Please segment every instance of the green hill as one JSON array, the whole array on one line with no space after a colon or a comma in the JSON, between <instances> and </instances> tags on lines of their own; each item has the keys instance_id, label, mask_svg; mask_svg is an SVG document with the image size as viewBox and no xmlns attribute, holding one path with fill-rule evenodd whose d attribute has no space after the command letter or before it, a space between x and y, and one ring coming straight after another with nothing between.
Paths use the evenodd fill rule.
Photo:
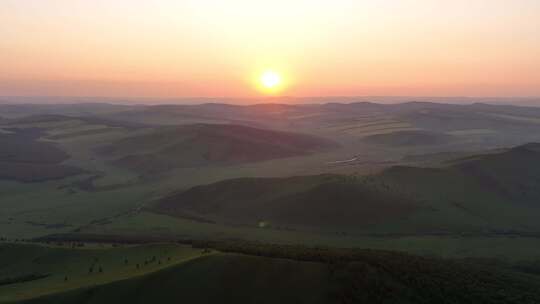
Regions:
<instances>
[{"instance_id":1,"label":"green hill","mask_svg":"<svg viewBox=\"0 0 540 304\"><path fill-rule=\"evenodd\" d=\"M144 172L161 172L180 167L192 167L214 165L229 165L247 163L303 155L335 148L336 144L328 140L312 136L292 133L253 128L239 125L195 124L191 125L155 128L147 133L123 139L100 150L102 154L115 159L115 164Z\"/></svg>"},{"instance_id":2,"label":"green hill","mask_svg":"<svg viewBox=\"0 0 540 304\"><path fill-rule=\"evenodd\" d=\"M0 243L0 303L22 300L84 287L109 283L151 273L191 259L200 257L201 251L190 246L173 244L152 244L132 246L113 246L107 244L57 243L45 246L29 244L18 244Z\"/></svg>"},{"instance_id":3,"label":"green hill","mask_svg":"<svg viewBox=\"0 0 540 304\"><path fill-rule=\"evenodd\" d=\"M320 249L303 247L239 244L217 244L217 248L224 251L205 255L150 273L118 281L76 289L30 300L23 303L166 303L176 302L185 303L485 303L537 303L540 299L540 278L521 267L495 262L448 260L414 256L392 252L366 250Z\"/></svg>"},{"instance_id":4,"label":"green hill","mask_svg":"<svg viewBox=\"0 0 540 304\"><path fill-rule=\"evenodd\" d=\"M501 233L521 232L526 233L536 233L540 231L537 219L540 214L538 202L540 198L540 144L527 144L499 153L480 155L458 160L448 167L435 169L428 168L396 167L386 170L377 178L381 181L402 189L406 189L419 200L429 203L433 209L432 216L439 221L433 224L443 228L448 221L443 218L452 219L463 226L462 230L473 229Z\"/></svg>"},{"instance_id":5,"label":"green hill","mask_svg":"<svg viewBox=\"0 0 540 304\"><path fill-rule=\"evenodd\" d=\"M313 229L324 229L351 230L366 226L404 217L413 212L418 207L414 202L403 198L390 191L362 185L355 181L339 175L321 175L317 176L305 176L286 178L243 178L224 181L209 185L196 187L161 199L153 209L157 212L183 217L249 225L297 227Z\"/></svg>"},{"instance_id":6,"label":"green hill","mask_svg":"<svg viewBox=\"0 0 540 304\"><path fill-rule=\"evenodd\" d=\"M540 196L540 144L529 144L495 154L483 155L459 160L444 168L393 167L379 174L365 177L348 177L335 175L306 176L287 178L246 178L230 180L197 187L162 198L152 207L154 211L180 217L226 223L259 226L281 227L340 232L399 234L451 234L464 233L487 234L534 234L540 232L540 225L537 220L540 213L538 203Z\"/></svg>"}]
</instances>

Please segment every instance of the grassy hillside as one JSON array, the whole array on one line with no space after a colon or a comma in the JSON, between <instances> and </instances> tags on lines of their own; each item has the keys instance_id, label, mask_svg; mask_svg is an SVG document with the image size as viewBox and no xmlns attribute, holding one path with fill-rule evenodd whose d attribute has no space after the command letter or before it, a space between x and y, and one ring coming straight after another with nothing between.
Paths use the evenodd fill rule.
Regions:
<instances>
[{"instance_id":1,"label":"grassy hillside","mask_svg":"<svg viewBox=\"0 0 540 304\"><path fill-rule=\"evenodd\" d=\"M439 169L397 167L381 175L364 178L362 174L376 172L388 166L403 163L414 166L419 163L437 166L449 159L516 143L532 140L540 135L539 110L532 108L480 105L444 105L425 103L386 105L367 103L342 104L332 103L319 105L268 105L236 106L215 104L188 106L131 106L96 104L72 105L21 105L0 107L0 116L9 118L0 124L0 136L40 129L40 138L31 141L41 153L9 153L23 160L3 162L0 172L0 196L1 205L0 230L2 235L13 239L79 231L94 233L164 235L187 237L214 236L225 238L245 238L292 243L331 244L398 249L414 247L431 249L425 252L464 254L490 252L491 245L509 255L504 244L518 244L520 256L532 251L534 238L539 233L535 156L519 155L524 161L518 164L512 159L495 159L476 168L449 166ZM167 150L169 143L181 143L184 139L173 131L160 139L155 135L170 128L160 128L155 125L190 125L194 123L242 124L310 134L340 142L342 147L328 152L245 163L246 157L228 162L227 150L207 144L210 140L193 140L196 150L181 144L178 149ZM189 201L178 202L190 208L174 208L173 217L148 212L147 206L173 192L228 179L244 177L287 177L322 173L355 174L345 182L312 180L308 182L270 179L268 189L258 190L265 180L255 179L251 182L231 180L231 193L215 190L224 197L215 204L224 210L213 208L213 199L193 192ZM372 145L360 140L371 135L426 130L440 134L449 134L457 140L450 145L392 145ZM110 155L95 153L102 147L144 135L144 141ZM140 156L140 170L162 169L166 174L145 179L129 168L136 168ZM189 163L211 163L199 155L202 150L212 157L212 165L184 167L186 163L173 164L178 155ZM264 142L242 148L265 147L264 151L253 150L256 155L275 154ZM67 176L58 166L79 168L84 174ZM132 156L136 159L127 166L115 166L113 161ZM261 136L249 133L234 142L245 142ZM351 215L332 211L332 203L344 210L351 208ZM244 185L261 195L251 200L249 191L237 185ZM280 146L280 151L304 151L288 145ZM144 160L154 149L159 152L156 159ZM228 142L211 138L223 148ZM0 145L0 150L14 147L11 143ZM417 155L414 159L401 160L404 155ZM206 203L199 205L192 202L200 197ZM459 163L471 163L485 155ZM56 156L55 163L42 163ZM296 206L288 213L285 205ZM369 199L372 194L385 199ZM523 240L511 237L526 235ZM13 171L22 176L14 178ZM401 204L403 195L407 204Z\"/></svg>"},{"instance_id":2,"label":"grassy hillside","mask_svg":"<svg viewBox=\"0 0 540 304\"><path fill-rule=\"evenodd\" d=\"M61 162L69 158L69 155L53 143L40 141L39 138L44 135L41 130L32 128L28 129L8 128L4 128L2 133L0 133L0 179L13 180L25 182L35 182L63 178L83 173L81 169L71 166L62 165Z\"/></svg>"},{"instance_id":3,"label":"grassy hillside","mask_svg":"<svg viewBox=\"0 0 540 304\"><path fill-rule=\"evenodd\" d=\"M389 191L361 185L345 177L336 175L315 176L283 178L247 178L224 181L205 186L200 186L161 199L155 207L156 211L181 217L210 220L255 226L286 227L300 227L316 229L354 230L368 225L405 217L416 209L416 204Z\"/></svg>"},{"instance_id":4,"label":"grassy hillside","mask_svg":"<svg viewBox=\"0 0 540 304\"><path fill-rule=\"evenodd\" d=\"M501 234L509 233L520 234L540 233L540 226L536 220L540 213L538 203L540 195L540 144L529 144L503 152L463 159L447 167L434 169L429 168L395 167L384 171L380 174L366 177L349 177L334 175L309 176L280 179L236 179L193 188L189 190L173 194L158 201L154 208L156 212L187 218L245 225L327 230L341 232L401 234L450 234L454 233Z\"/></svg>"},{"instance_id":5,"label":"grassy hillside","mask_svg":"<svg viewBox=\"0 0 540 304\"><path fill-rule=\"evenodd\" d=\"M223 251L194 259L150 273L123 280L73 290L31 300L23 303L147 303L151 302L224 303L537 303L540 299L540 277L534 274L536 267L532 264L511 265L495 262L449 260L426 258L384 251L327 249L301 247L240 244L209 244Z\"/></svg>"},{"instance_id":6,"label":"grassy hillside","mask_svg":"<svg viewBox=\"0 0 540 304\"><path fill-rule=\"evenodd\" d=\"M538 161L540 157L540 144L533 143L513 148L506 152L497 154L486 155L482 155L463 160L459 163L452 166L464 174L472 177L478 180L486 191L492 191L515 203L526 204L532 206L538 206L538 199L540 196L540 164Z\"/></svg>"},{"instance_id":7,"label":"grassy hillside","mask_svg":"<svg viewBox=\"0 0 540 304\"><path fill-rule=\"evenodd\" d=\"M337 147L334 143L328 140L306 135L266 130L236 125L223 125L196 124L174 127L165 127L154 129L145 134L126 138L101 149L101 154L114 158L117 165L145 172L161 172L180 167L191 167L213 165L227 165L247 163L302 155Z\"/></svg>"},{"instance_id":8,"label":"grassy hillside","mask_svg":"<svg viewBox=\"0 0 540 304\"><path fill-rule=\"evenodd\" d=\"M0 302L36 297L43 295L89 286L106 283L147 274L201 255L201 250L194 249L190 246L159 244L135 246L113 247L109 245L97 245L77 243L47 246L0 243Z\"/></svg>"},{"instance_id":9,"label":"grassy hillside","mask_svg":"<svg viewBox=\"0 0 540 304\"><path fill-rule=\"evenodd\" d=\"M436 211L441 214L434 226L447 222L443 218L453 215L467 221L474 218L478 224L483 225L485 231L504 233L519 232L538 232L540 228L535 218L540 214L540 210L537 203L540 198L540 144L526 144L503 152L477 156L459 160L446 168L432 169L427 168L395 167L383 172L378 179L393 186L406 189L418 199L430 203ZM429 214L424 214L414 220L425 218Z\"/></svg>"},{"instance_id":10,"label":"grassy hillside","mask_svg":"<svg viewBox=\"0 0 540 304\"><path fill-rule=\"evenodd\" d=\"M41 115L10 120L0 126L0 137L7 136L14 140L27 140L23 143L29 147L37 147L26 152L21 149L14 153L9 153L10 160L0 164L0 181L2 208L0 226L1 235L12 238L32 237L54 233L67 232L93 224L107 222L119 216L131 213L148 203L178 188L187 188L220 180L249 176L286 176L312 169L316 172L329 170L320 164L334 157L326 155L335 151L255 162L213 166L200 166L176 168L172 165L168 165L163 175L147 179L141 178L141 174L128 168L116 166L112 163L116 156L98 154L97 150L126 138L152 133L156 129L147 126L143 127L128 123L119 123L104 119L55 115ZM144 153L155 148L165 148L149 141L126 153ZM292 151L296 143L290 145L284 140L279 151ZM14 145L10 143L0 146L0 151L11 149ZM51 159L61 163L36 163L35 159L42 162ZM164 137L165 144L175 138L173 133L171 138ZM72 175L72 171L66 172L66 168L82 174ZM21 162L14 162L13 156L21 158ZM293 139L306 137L294 134ZM178 160L175 153L167 155ZM14 136L18 133L34 136ZM289 133L277 132L289 138ZM293 151L305 150L305 145ZM54 153L49 153L47 147L52 147ZM267 152L256 150L259 155ZM185 156L184 150L177 153ZM241 146L248 149L252 146Z\"/></svg>"}]
</instances>

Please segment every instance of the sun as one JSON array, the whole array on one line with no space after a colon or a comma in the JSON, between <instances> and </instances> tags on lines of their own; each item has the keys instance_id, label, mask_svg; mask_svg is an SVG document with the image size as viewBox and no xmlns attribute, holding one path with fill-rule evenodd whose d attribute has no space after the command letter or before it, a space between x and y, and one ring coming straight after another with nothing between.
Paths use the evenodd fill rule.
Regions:
<instances>
[{"instance_id":1,"label":"sun","mask_svg":"<svg viewBox=\"0 0 540 304\"><path fill-rule=\"evenodd\" d=\"M268 95L275 96L280 94L284 91L290 87L291 81L290 77L282 72L275 69L266 68L266 69L259 70L252 75L251 81L256 89L260 93L264 95Z\"/></svg>"},{"instance_id":2,"label":"sun","mask_svg":"<svg viewBox=\"0 0 540 304\"><path fill-rule=\"evenodd\" d=\"M269 70L267 70L262 73L260 77L260 82L264 88L269 89L273 89L278 88L282 81L282 77L277 72Z\"/></svg>"}]
</instances>

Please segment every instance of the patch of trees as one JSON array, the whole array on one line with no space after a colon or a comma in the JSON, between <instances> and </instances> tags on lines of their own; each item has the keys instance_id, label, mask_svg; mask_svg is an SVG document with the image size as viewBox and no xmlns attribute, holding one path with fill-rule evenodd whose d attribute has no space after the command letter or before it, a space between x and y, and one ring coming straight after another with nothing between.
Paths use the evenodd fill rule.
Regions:
<instances>
[{"instance_id":1,"label":"patch of trees","mask_svg":"<svg viewBox=\"0 0 540 304\"><path fill-rule=\"evenodd\" d=\"M527 276L496 263L488 264L472 261L422 257L396 252L363 249L313 248L303 246L273 245L259 243L222 241L224 242L203 241L192 243L195 248L213 248L220 251L272 258L279 258L310 262L325 263L328 267L330 285L335 286L330 296L335 301L340 303L540 303L540 276ZM527 269L532 273L538 270L534 265Z\"/></svg>"}]
</instances>

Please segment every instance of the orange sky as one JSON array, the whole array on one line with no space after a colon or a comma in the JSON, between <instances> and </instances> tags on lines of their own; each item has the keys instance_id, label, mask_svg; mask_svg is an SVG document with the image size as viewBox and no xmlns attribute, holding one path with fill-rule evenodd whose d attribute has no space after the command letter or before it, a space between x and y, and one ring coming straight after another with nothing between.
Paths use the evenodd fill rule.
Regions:
<instances>
[{"instance_id":1,"label":"orange sky","mask_svg":"<svg viewBox=\"0 0 540 304\"><path fill-rule=\"evenodd\" d=\"M269 69L282 73L284 87L280 94L293 96L356 95L461 96L540 96L540 1L534 0L402 0L308 1L296 0L151 1L133 0L1 0L0 5L0 95L98 96L129 97L257 96L263 94L254 83L262 71Z\"/></svg>"}]
</instances>

